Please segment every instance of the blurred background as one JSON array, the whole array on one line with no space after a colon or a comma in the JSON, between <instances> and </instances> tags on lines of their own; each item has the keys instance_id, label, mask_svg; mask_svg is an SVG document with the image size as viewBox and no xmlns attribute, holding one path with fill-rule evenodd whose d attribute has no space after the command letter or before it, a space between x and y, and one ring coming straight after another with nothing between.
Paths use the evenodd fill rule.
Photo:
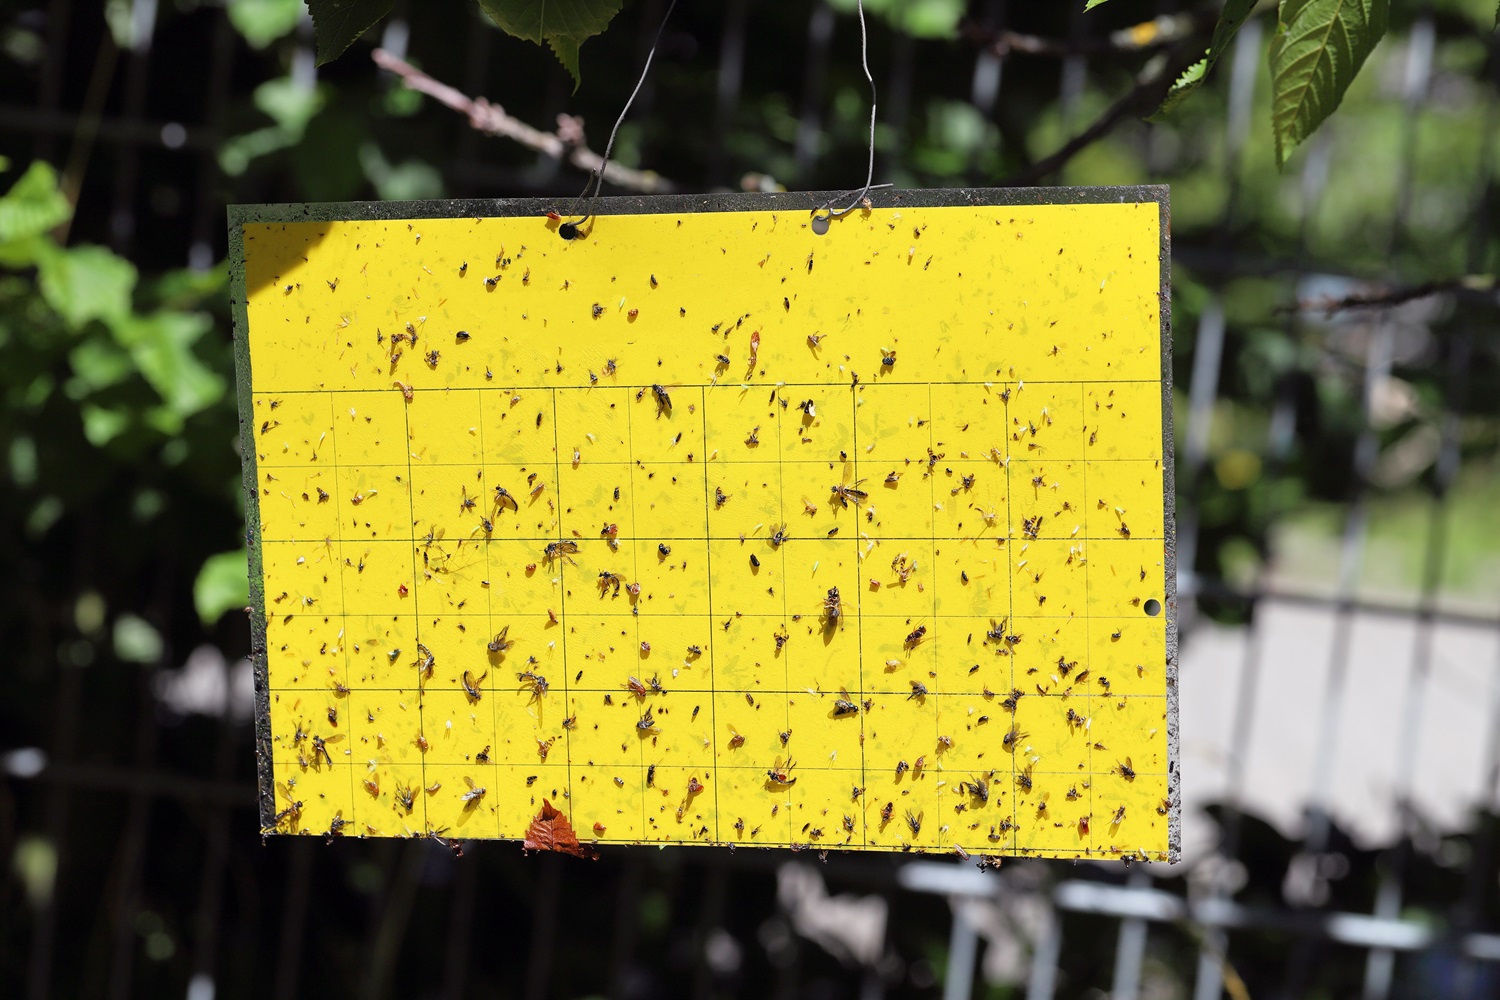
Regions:
<instances>
[{"instance_id":1,"label":"blurred background","mask_svg":"<svg viewBox=\"0 0 1500 1000\"><path fill-rule=\"evenodd\" d=\"M1174 0L1113 0L1102 8L983 0L871 0L870 65L881 93L875 178L905 187L1163 183L1172 185L1184 859L1177 867L1025 862L983 872L955 859L607 848L596 862L523 854L515 843L370 842L259 837L255 807L243 525L226 274L226 203L577 194L578 168L471 124L373 64L373 47L531 125L601 148L654 36L665 2L637 0L583 50L579 90L546 51L498 33L471 4L397 1L392 17L330 66L315 68L311 26L298 0L10 0L0 18L0 478L0 993L7 997L762 997L1500 997L1500 503L1497 302L1497 57L1493 0L1394 1L1390 29L1331 122L1276 171L1265 55L1275 18L1263 3L1204 89L1165 123L1146 125L1132 93L1168 59L1203 48L1217 10ZM856 188L864 179L868 106L852 0L683 2L617 144L617 158L676 190Z\"/></svg>"}]
</instances>

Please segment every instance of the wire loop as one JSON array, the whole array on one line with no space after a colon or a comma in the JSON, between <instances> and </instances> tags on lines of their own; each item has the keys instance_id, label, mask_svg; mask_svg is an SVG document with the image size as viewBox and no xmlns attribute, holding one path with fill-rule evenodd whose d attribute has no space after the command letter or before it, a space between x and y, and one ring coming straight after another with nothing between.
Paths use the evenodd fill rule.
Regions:
<instances>
[{"instance_id":1,"label":"wire loop","mask_svg":"<svg viewBox=\"0 0 1500 1000\"><path fill-rule=\"evenodd\" d=\"M592 204L600 195L605 174L619 129L645 81L665 27L676 5L677 0L671 0L648 53L640 76L613 127L599 165L590 175L581 194L570 204L567 215L572 216L585 207L589 207L589 211L580 218L571 218L561 223L558 228L559 235L566 240L572 240L582 234L580 227L593 218Z\"/></svg>"},{"instance_id":2,"label":"wire loop","mask_svg":"<svg viewBox=\"0 0 1500 1000\"><path fill-rule=\"evenodd\" d=\"M848 204L841 208L833 208L833 198L812 211L812 227L814 232L820 235L827 232L831 221L848 214L861 205L871 190L893 186L889 183L877 185L872 184L875 154L875 134L877 115L876 87L868 65L868 45L867 30L862 0L856 0L861 36L861 58L863 71L869 84L871 95L871 103L867 176L865 183Z\"/></svg>"}]
</instances>

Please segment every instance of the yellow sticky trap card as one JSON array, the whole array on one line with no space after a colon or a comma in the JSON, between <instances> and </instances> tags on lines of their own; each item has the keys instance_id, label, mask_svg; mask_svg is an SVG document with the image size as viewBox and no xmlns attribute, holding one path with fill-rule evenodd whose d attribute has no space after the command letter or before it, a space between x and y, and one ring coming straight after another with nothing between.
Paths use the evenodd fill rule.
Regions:
<instances>
[{"instance_id":1,"label":"yellow sticky trap card","mask_svg":"<svg viewBox=\"0 0 1500 1000\"><path fill-rule=\"evenodd\" d=\"M262 825L267 833L524 839L532 846L584 852L591 844L681 843L1032 856L1176 859L1178 828L1167 195L1164 188L892 192L814 232L815 194L606 199L571 241L539 201L237 207L231 227L257 683Z\"/></svg>"}]
</instances>

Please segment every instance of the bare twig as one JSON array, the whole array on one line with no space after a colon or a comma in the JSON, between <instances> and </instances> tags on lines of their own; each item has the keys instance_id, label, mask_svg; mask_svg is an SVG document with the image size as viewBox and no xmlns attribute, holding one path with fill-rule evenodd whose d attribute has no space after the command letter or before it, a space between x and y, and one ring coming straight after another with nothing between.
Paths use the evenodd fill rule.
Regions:
<instances>
[{"instance_id":1,"label":"bare twig","mask_svg":"<svg viewBox=\"0 0 1500 1000\"><path fill-rule=\"evenodd\" d=\"M1357 293L1340 298L1327 297L1305 300L1276 308L1278 314L1298 312L1320 312L1329 317L1347 310L1391 308L1413 301L1438 295L1453 293L1462 295L1466 293L1487 302L1494 302L1497 285L1495 275L1477 274L1449 280L1430 282L1408 287L1372 292Z\"/></svg>"},{"instance_id":2,"label":"bare twig","mask_svg":"<svg viewBox=\"0 0 1500 1000\"><path fill-rule=\"evenodd\" d=\"M505 137L554 159L565 159L578 169L590 173L603 167L603 180L620 188L651 194L670 193L676 190L676 185L652 171L637 170L612 162L605 164L604 158L584 145L581 121L561 114L557 133L551 133L540 130L509 115L502 107L483 98L472 98L460 91L431 77L386 50L376 48L371 57L378 66L400 77L406 87L428 96L468 117L471 127L486 134Z\"/></svg>"},{"instance_id":3,"label":"bare twig","mask_svg":"<svg viewBox=\"0 0 1500 1000\"><path fill-rule=\"evenodd\" d=\"M1070 39L1057 39L1025 34L1007 30L996 30L971 22L962 28L964 38L998 56L1002 57L1015 53L1058 58L1071 56L1144 51L1161 47L1206 30L1214 23L1215 12L1206 9L1175 15L1167 15L1101 36Z\"/></svg>"}]
</instances>

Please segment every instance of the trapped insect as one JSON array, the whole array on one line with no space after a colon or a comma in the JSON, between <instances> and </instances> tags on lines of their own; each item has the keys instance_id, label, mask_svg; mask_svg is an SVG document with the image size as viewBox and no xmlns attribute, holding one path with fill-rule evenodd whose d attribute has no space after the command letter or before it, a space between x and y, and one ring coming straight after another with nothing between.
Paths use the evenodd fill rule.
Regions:
<instances>
[{"instance_id":1,"label":"trapped insect","mask_svg":"<svg viewBox=\"0 0 1500 1000\"><path fill-rule=\"evenodd\" d=\"M836 627L842 615L842 604L839 590L836 586L828 589L823 605L823 616L825 627L830 630Z\"/></svg>"},{"instance_id":2,"label":"trapped insect","mask_svg":"<svg viewBox=\"0 0 1500 1000\"><path fill-rule=\"evenodd\" d=\"M461 679L464 690L471 702L478 702L483 694L480 685L486 676L487 672L476 678L470 670L465 670Z\"/></svg>"},{"instance_id":3,"label":"trapped insect","mask_svg":"<svg viewBox=\"0 0 1500 1000\"><path fill-rule=\"evenodd\" d=\"M848 481L830 486L831 494L830 502L846 509L850 501L858 504L868 499L868 493L857 488L864 479L860 479L849 485Z\"/></svg>"},{"instance_id":4,"label":"trapped insect","mask_svg":"<svg viewBox=\"0 0 1500 1000\"><path fill-rule=\"evenodd\" d=\"M766 770L768 783L778 786L787 787L796 783L797 779L789 773L795 765L793 760L788 758L784 766L778 756L773 768Z\"/></svg>"},{"instance_id":5,"label":"trapped insect","mask_svg":"<svg viewBox=\"0 0 1500 1000\"><path fill-rule=\"evenodd\" d=\"M572 541L560 541L549 543L544 550L544 557L549 562L576 554L580 551L577 543Z\"/></svg>"},{"instance_id":6,"label":"trapped insect","mask_svg":"<svg viewBox=\"0 0 1500 1000\"><path fill-rule=\"evenodd\" d=\"M464 780L469 790L461 795L460 798L469 808L473 808L486 793L487 789L482 786L476 786L471 777L464 776Z\"/></svg>"},{"instance_id":7,"label":"trapped insect","mask_svg":"<svg viewBox=\"0 0 1500 1000\"><path fill-rule=\"evenodd\" d=\"M534 672L528 671L518 673L518 681L525 687L529 687L532 693L532 701L539 701L549 691L549 683L544 676Z\"/></svg>"}]
</instances>

